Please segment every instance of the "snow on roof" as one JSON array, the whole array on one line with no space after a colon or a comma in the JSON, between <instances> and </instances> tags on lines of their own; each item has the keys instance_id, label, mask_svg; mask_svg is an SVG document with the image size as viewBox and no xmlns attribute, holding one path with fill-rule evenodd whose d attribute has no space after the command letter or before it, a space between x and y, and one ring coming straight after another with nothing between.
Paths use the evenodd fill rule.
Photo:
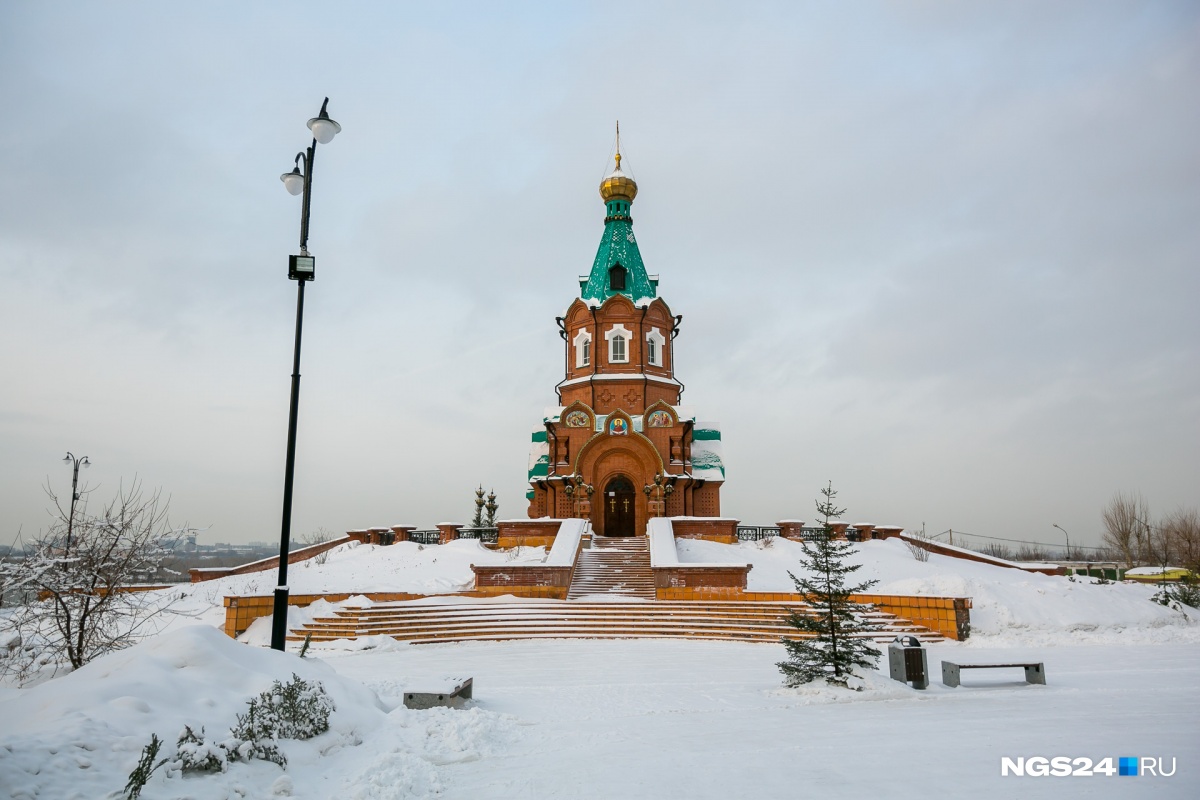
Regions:
<instances>
[{"instance_id":1,"label":"snow on roof","mask_svg":"<svg viewBox=\"0 0 1200 800\"><path fill-rule=\"evenodd\" d=\"M693 430L693 439L691 449L692 471L693 477L704 480L721 481L725 480L725 470L722 457L723 451L719 429L716 423L703 423L697 422Z\"/></svg>"},{"instance_id":2,"label":"snow on roof","mask_svg":"<svg viewBox=\"0 0 1200 800\"><path fill-rule=\"evenodd\" d=\"M1169 572L1188 572L1181 566L1170 566L1166 567L1154 566L1136 566L1131 570L1126 570L1126 575L1164 575Z\"/></svg>"}]
</instances>

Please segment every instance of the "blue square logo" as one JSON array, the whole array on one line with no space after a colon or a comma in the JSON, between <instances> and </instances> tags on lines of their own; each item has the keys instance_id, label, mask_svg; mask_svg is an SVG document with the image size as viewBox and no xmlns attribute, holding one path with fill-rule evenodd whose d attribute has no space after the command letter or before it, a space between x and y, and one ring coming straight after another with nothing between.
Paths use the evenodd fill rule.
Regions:
<instances>
[{"instance_id":1,"label":"blue square logo","mask_svg":"<svg viewBox=\"0 0 1200 800\"><path fill-rule=\"evenodd\" d=\"M1139 757L1119 757L1119 776L1139 776Z\"/></svg>"}]
</instances>

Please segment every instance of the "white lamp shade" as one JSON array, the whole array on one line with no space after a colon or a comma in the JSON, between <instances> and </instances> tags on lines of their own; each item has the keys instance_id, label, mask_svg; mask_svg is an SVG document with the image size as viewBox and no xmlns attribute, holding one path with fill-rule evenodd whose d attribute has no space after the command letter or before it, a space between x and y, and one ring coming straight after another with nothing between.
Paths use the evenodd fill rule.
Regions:
<instances>
[{"instance_id":1,"label":"white lamp shade","mask_svg":"<svg viewBox=\"0 0 1200 800\"><path fill-rule=\"evenodd\" d=\"M303 192L304 186L304 177L297 171L285 173L280 176L284 184L287 191L294 196L299 195Z\"/></svg>"},{"instance_id":2,"label":"white lamp shade","mask_svg":"<svg viewBox=\"0 0 1200 800\"><path fill-rule=\"evenodd\" d=\"M340 125L331 119L327 118L318 117L309 120L307 124L317 142L321 144L328 144L341 129Z\"/></svg>"}]
</instances>

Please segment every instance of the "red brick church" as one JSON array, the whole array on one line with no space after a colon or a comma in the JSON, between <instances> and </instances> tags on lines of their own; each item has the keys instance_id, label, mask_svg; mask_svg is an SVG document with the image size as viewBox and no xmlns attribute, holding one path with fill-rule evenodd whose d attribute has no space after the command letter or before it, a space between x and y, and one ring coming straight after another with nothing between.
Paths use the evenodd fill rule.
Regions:
<instances>
[{"instance_id":1,"label":"red brick church","mask_svg":"<svg viewBox=\"0 0 1200 800\"><path fill-rule=\"evenodd\" d=\"M565 374L555 388L558 403L533 432L529 471L529 517L590 518L595 533L604 536L644 535L648 519L657 516L719 517L724 468L720 454L720 433L715 425L699 422L680 402L684 385L676 378L674 346L682 321L658 294L659 276L647 274L632 227L631 207L639 188L634 180L622 170L618 141L615 169L601 181L600 193L606 208L604 233L589 275L580 276L580 294L557 321L565 350Z\"/></svg>"}]
</instances>

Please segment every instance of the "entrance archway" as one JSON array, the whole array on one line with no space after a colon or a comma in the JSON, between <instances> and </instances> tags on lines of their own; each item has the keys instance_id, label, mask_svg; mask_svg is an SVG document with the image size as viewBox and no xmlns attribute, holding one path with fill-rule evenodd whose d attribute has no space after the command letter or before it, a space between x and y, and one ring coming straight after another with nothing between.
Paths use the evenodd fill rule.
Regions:
<instances>
[{"instance_id":1,"label":"entrance archway","mask_svg":"<svg viewBox=\"0 0 1200 800\"><path fill-rule=\"evenodd\" d=\"M635 532L635 519L636 497L632 482L623 475L617 475L608 482L603 491L602 500L604 507L604 536L633 536Z\"/></svg>"}]
</instances>

